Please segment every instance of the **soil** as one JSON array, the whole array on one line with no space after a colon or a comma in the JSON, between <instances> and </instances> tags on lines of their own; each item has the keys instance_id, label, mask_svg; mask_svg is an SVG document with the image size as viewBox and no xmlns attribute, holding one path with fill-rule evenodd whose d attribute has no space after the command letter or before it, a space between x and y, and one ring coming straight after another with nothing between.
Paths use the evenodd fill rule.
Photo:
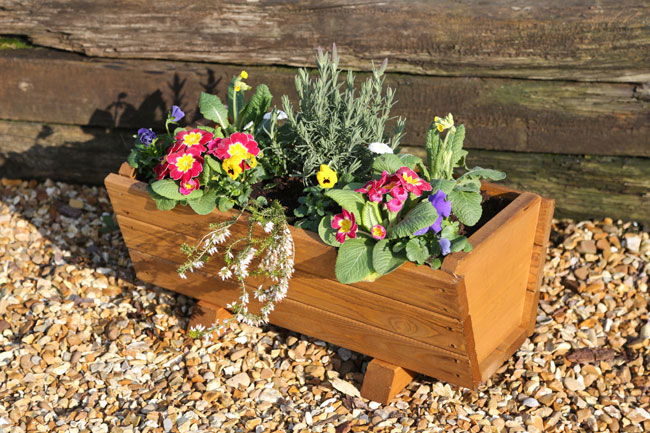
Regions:
<instances>
[{"instance_id":1,"label":"soil","mask_svg":"<svg viewBox=\"0 0 650 433\"><path fill-rule=\"evenodd\" d=\"M460 223L459 233L467 237L469 237L495 216L516 198L517 195L513 193L497 195L498 196L491 196L485 191L481 191L482 199L481 205L482 207L482 215L478 223L471 227L467 227Z\"/></svg>"},{"instance_id":2,"label":"soil","mask_svg":"<svg viewBox=\"0 0 650 433\"><path fill-rule=\"evenodd\" d=\"M293 215L293 210L299 206L298 198L302 195L304 185L301 179L297 177L286 177L277 177L263 185L259 184L253 185L252 189L251 198L254 199L260 196L264 196L268 201L277 200L287 209L287 221L292 224L295 219Z\"/></svg>"}]
</instances>

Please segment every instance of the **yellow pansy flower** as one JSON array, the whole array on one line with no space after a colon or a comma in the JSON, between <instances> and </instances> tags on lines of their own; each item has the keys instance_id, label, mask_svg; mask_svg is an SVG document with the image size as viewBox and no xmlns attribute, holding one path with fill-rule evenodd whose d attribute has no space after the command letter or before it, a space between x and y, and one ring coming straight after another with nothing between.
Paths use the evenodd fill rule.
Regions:
<instances>
[{"instance_id":1,"label":"yellow pansy flower","mask_svg":"<svg viewBox=\"0 0 650 433\"><path fill-rule=\"evenodd\" d=\"M320 186L323 188L331 188L337 183L338 179L336 171L332 170L328 165L322 164L319 171L316 176Z\"/></svg>"},{"instance_id":2,"label":"yellow pansy flower","mask_svg":"<svg viewBox=\"0 0 650 433\"><path fill-rule=\"evenodd\" d=\"M222 167L226 172L231 179L235 180L242 172L241 164L242 160L240 158L232 157L231 158L225 159L222 164Z\"/></svg>"}]
</instances>

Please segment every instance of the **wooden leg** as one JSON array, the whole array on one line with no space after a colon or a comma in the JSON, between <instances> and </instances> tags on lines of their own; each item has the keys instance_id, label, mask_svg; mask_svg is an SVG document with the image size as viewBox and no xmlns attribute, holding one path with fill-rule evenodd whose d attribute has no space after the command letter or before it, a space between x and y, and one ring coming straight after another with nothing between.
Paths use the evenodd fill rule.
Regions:
<instances>
[{"instance_id":1,"label":"wooden leg","mask_svg":"<svg viewBox=\"0 0 650 433\"><path fill-rule=\"evenodd\" d=\"M201 325L207 328L211 326L216 322L231 318L232 316L226 309L203 301L198 301L197 305L195 306L187 328L190 329L196 326ZM213 339L221 336L221 334L214 332Z\"/></svg>"},{"instance_id":2,"label":"wooden leg","mask_svg":"<svg viewBox=\"0 0 650 433\"><path fill-rule=\"evenodd\" d=\"M363 383L361 393L362 397L385 405L407 385L411 382L416 373L410 371L390 363L376 359L374 359L368 364Z\"/></svg>"}]
</instances>

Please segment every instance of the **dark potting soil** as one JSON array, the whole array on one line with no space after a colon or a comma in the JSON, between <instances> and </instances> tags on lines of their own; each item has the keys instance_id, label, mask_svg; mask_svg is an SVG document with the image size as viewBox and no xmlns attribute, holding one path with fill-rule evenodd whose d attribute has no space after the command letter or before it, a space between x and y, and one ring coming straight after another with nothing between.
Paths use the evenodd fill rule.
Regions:
<instances>
[{"instance_id":1,"label":"dark potting soil","mask_svg":"<svg viewBox=\"0 0 650 433\"><path fill-rule=\"evenodd\" d=\"M296 220L292 212L300 205L298 198L302 195L303 191L304 185L301 179L297 177L283 177L277 177L264 185L258 184L252 186L251 198L254 199L260 196L264 196L270 203L273 199L279 201L286 210L287 222L292 223Z\"/></svg>"},{"instance_id":2,"label":"dark potting soil","mask_svg":"<svg viewBox=\"0 0 650 433\"><path fill-rule=\"evenodd\" d=\"M513 193L502 194L495 196L491 196L485 191L481 191L482 199L481 205L482 207L482 215L478 222L473 226L467 227L460 223L459 233L467 237L469 237L478 230L501 211L517 197L517 194Z\"/></svg>"}]
</instances>

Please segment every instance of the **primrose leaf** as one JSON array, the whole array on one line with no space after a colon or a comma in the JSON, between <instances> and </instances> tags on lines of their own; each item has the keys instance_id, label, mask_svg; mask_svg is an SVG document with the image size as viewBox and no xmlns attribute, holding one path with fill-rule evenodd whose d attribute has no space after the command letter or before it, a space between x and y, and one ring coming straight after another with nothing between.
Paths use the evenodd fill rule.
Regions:
<instances>
[{"instance_id":1,"label":"primrose leaf","mask_svg":"<svg viewBox=\"0 0 650 433\"><path fill-rule=\"evenodd\" d=\"M353 283L367 279L375 273L372 263L374 241L366 238L355 238L351 239L347 239L339 248L335 268L335 273L337 278L341 283L348 284Z\"/></svg>"},{"instance_id":2,"label":"primrose leaf","mask_svg":"<svg viewBox=\"0 0 650 433\"><path fill-rule=\"evenodd\" d=\"M183 195L179 192L179 187L173 179L165 179L163 180L159 180L151 184L152 190L162 197L171 199L176 200L182 200L187 197Z\"/></svg>"},{"instance_id":3,"label":"primrose leaf","mask_svg":"<svg viewBox=\"0 0 650 433\"><path fill-rule=\"evenodd\" d=\"M331 189L324 194L328 197L332 199L344 209L353 213L357 222L362 222L362 213L365 202L361 193L358 193L351 190Z\"/></svg>"},{"instance_id":4,"label":"primrose leaf","mask_svg":"<svg viewBox=\"0 0 650 433\"><path fill-rule=\"evenodd\" d=\"M448 196L452 204L452 212L458 219L462 223L467 226L474 226L479 220L482 213L481 202L482 198L480 194L476 192L453 190Z\"/></svg>"},{"instance_id":5,"label":"primrose leaf","mask_svg":"<svg viewBox=\"0 0 650 433\"><path fill-rule=\"evenodd\" d=\"M455 130L449 131L450 137L447 139L450 144L450 148L452 151L452 155L451 160L454 167L464 165L464 159L467 154L467 151L463 150L463 144L465 136L465 130L464 125L460 124Z\"/></svg>"},{"instance_id":6,"label":"primrose leaf","mask_svg":"<svg viewBox=\"0 0 650 433\"><path fill-rule=\"evenodd\" d=\"M266 85L262 84L257 87L255 92L251 98L244 107L241 113L241 118L243 119L240 124L245 125L251 121L255 126L261 123L264 115L268 110L271 104L272 99L272 95L269 89Z\"/></svg>"},{"instance_id":7,"label":"primrose leaf","mask_svg":"<svg viewBox=\"0 0 650 433\"><path fill-rule=\"evenodd\" d=\"M368 231L374 226L378 224L381 224L382 220L381 214L379 208L379 203L369 201L364 204L361 217L362 223Z\"/></svg>"},{"instance_id":8,"label":"primrose leaf","mask_svg":"<svg viewBox=\"0 0 650 433\"><path fill-rule=\"evenodd\" d=\"M147 190L154 201L158 209L163 211L170 210L174 208L178 202L178 200L167 198L157 193L152 189L151 185L147 185Z\"/></svg>"},{"instance_id":9,"label":"primrose leaf","mask_svg":"<svg viewBox=\"0 0 650 433\"><path fill-rule=\"evenodd\" d=\"M380 175L383 171L387 171L390 174L394 173L401 167L406 165L404 161L394 154L386 153L387 154L382 154L375 158L372 168L374 173Z\"/></svg>"},{"instance_id":10,"label":"primrose leaf","mask_svg":"<svg viewBox=\"0 0 650 433\"><path fill-rule=\"evenodd\" d=\"M391 229L390 238L411 237L419 230L432 225L438 217L438 214L435 208L429 201L425 199L416 206L396 225Z\"/></svg>"},{"instance_id":11,"label":"primrose leaf","mask_svg":"<svg viewBox=\"0 0 650 433\"><path fill-rule=\"evenodd\" d=\"M219 198L218 203L218 208L220 212L224 212L224 213L230 210L234 206L235 202L230 199L226 197L223 196Z\"/></svg>"},{"instance_id":12,"label":"primrose leaf","mask_svg":"<svg viewBox=\"0 0 650 433\"><path fill-rule=\"evenodd\" d=\"M448 195L453 190L456 185L456 181L447 179L435 179L430 182L432 189L433 194L438 190L442 191Z\"/></svg>"},{"instance_id":13,"label":"primrose leaf","mask_svg":"<svg viewBox=\"0 0 650 433\"><path fill-rule=\"evenodd\" d=\"M377 242L374 247L372 253L372 263L373 267L378 274L383 275L390 273L406 262L402 254L394 253L391 249L388 239L382 239Z\"/></svg>"},{"instance_id":14,"label":"primrose leaf","mask_svg":"<svg viewBox=\"0 0 650 433\"><path fill-rule=\"evenodd\" d=\"M460 176L458 180L470 177L476 177L485 178L491 180L498 181L503 179L506 177L505 173L497 170L478 167L471 168L472 169Z\"/></svg>"},{"instance_id":15,"label":"primrose leaf","mask_svg":"<svg viewBox=\"0 0 650 433\"><path fill-rule=\"evenodd\" d=\"M216 207L216 190L210 190L209 192L197 198L187 200L190 206L196 213L200 215L204 215L208 214L213 211Z\"/></svg>"},{"instance_id":16,"label":"primrose leaf","mask_svg":"<svg viewBox=\"0 0 650 433\"><path fill-rule=\"evenodd\" d=\"M229 126L228 117L228 111L218 96L202 92L199 101L199 109L201 113L205 118L213 121L219 124L224 130Z\"/></svg>"},{"instance_id":17,"label":"primrose leaf","mask_svg":"<svg viewBox=\"0 0 650 433\"><path fill-rule=\"evenodd\" d=\"M324 243L331 246L338 247L342 245L341 243L336 240L336 229L331 227L331 221L332 217L329 215L325 215L320 221L318 228L318 233Z\"/></svg>"}]
</instances>

